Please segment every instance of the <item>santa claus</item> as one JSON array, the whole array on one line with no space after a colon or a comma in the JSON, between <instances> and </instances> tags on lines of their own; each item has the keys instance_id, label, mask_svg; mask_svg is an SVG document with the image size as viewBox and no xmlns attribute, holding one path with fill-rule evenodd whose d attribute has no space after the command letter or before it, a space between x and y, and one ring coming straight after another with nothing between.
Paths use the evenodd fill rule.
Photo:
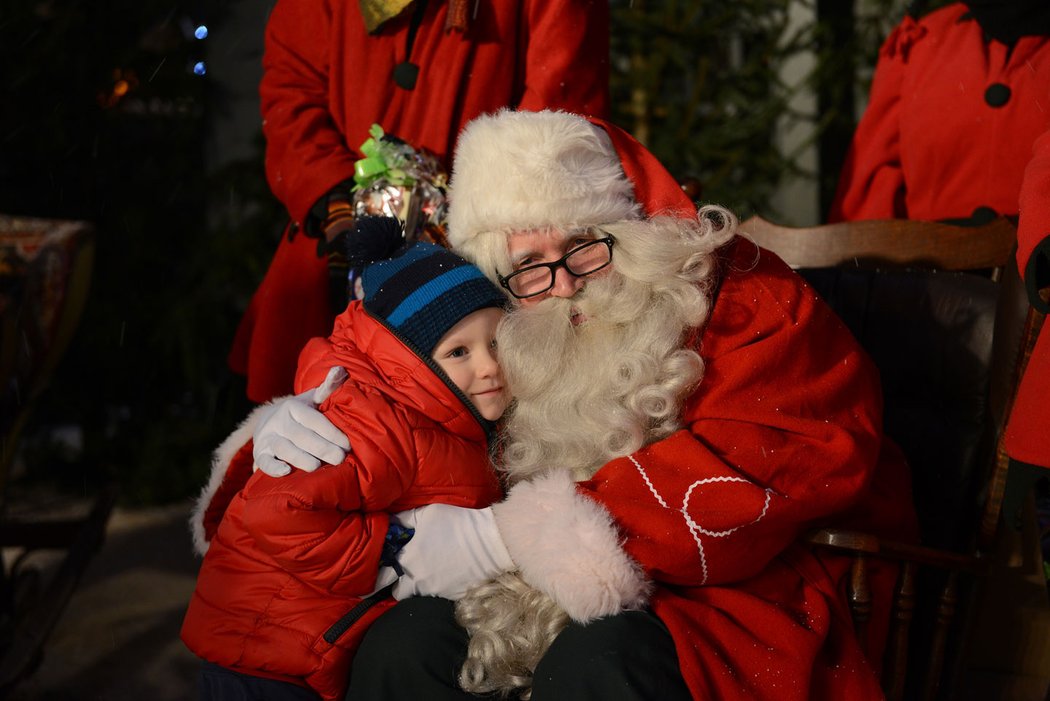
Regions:
<instances>
[{"instance_id":1,"label":"santa claus","mask_svg":"<svg viewBox=\"0 0 1050 701\"><path fill-rule=\"evenodd\" d=\"M816 526L838 525L906 539L915 533L906 466L882 432L878 372L839 320L783 262L737 234L735 216L721 207L696 208L651 154L616 126L563 112L503 112L474 119L457 142L452 174L448 228L450 243L518 301L498 334L500 361L516 399L503 426L495 460L509 488L505 500L480 511L434 504L397 516L416 532L399 553L398 604L376 620L356 654L348 698L469 698L489 690L528 692L533 699L881 699L877 678L892 572L876 573L871 621L863 641L855 636L842 594L849 564L799 545L799 535ZM343 451L303 394L262 410L242 431L254 433L256 465L273 473L335 461Z\"/></svg>"}]
</instances>

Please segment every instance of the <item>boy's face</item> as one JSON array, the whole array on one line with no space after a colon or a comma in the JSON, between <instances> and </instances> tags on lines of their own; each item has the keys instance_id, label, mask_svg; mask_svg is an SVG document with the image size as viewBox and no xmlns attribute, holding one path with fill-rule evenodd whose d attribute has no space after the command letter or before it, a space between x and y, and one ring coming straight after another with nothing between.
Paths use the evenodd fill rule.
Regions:
<instances>
[{"instance_id":1,"label":"boy's face","mask_svg":"<svg viewBox=\"0 0 1050 701\"><path fill-rule=\"evenodd\" d=\"M484 418L493 421L501 417L509 402L509 396L505 389L502 373L496 356L495 335L497 326L504 312L496 308L486 308L474 312L463 318L444 335L433 350L432 357L445 372L451 380L467 397Z\"/></svg>"}]
</instances>

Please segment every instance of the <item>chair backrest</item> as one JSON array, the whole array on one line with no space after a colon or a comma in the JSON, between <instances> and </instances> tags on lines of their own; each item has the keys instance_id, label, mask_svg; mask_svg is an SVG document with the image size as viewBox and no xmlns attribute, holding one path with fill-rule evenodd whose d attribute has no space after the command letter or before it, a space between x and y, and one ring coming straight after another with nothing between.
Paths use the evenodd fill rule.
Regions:
<instances>
[{"instance_id":1,"label":"chair backrest","mask_svg":"<svg viewBox=\"0 0 1050 701\"><path fill-rule=\"evenodd\" d=\"M1027 304L1015 267L1010 263L1016 236L1012 222L1001 218L978 228L909 220L845 222L807 228L782 227L756 217L743 222L740 228L761 246L774 252L805 278L843 320L880 369L885 401L885 430L900 446L912 465L914 494L925 544L968 552L979 527L978 495L993 477L995 450L1015 381L1014 367Z\"/></svg>"},{"instance_id":2,"label":"chair backrest","mask_svg":"<svg viewBox=\"0 0 1050 701\"><path fill-rule=\"evenodd\" d=\"M858 267L903 267L957 271L1000 268L1006 263L1016 239L1016 227L1009 219L999 218L980 226L960 226L937 222L894 219L842 222L811 227L789 227L775 224L755 215L740 226L759 245L775 252L793 268L823 268L847 265Z\"/></svg>"},{"instance_id":3,"label":"chair backrest","mask_svg":"<svg viewBox=\"0 0 1050 701\"><path fill-rule=\"evenodd\" d=\"M951 697L961 662L963 619L956 617L957 603L967 613L973 581L966 575L986 569L980 556L994 543L1008 464L1002 445L1002 433L1023 367L1026 352L1040 321L1029 305L1013 259L1015 228L1008 219L976 227L903 220L851 222L804 228L782 227L756 217L741 223L741 230L799 272L842 318L879 368L884 390L886 433L898 443L911 463L915 503L922 531L923 547L890 543L865 534L826 530L809 535L811 544L853 554L853 569L847 593L860 633L870 599L865 562L870 557L888 558L900 563L889 641L883 661L883 687L889 699Z\"/></svg>"}]
</instances>

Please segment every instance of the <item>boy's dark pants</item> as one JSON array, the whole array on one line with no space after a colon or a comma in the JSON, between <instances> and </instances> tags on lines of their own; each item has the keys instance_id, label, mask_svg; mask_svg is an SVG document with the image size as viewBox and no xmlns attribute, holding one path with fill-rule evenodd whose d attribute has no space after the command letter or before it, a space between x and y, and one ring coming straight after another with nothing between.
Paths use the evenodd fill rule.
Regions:
<instances>
[{"instance_id":1,"label":"boy's dark pants","mask_svg":"<svg viewBox=\"0 0 1050 701\"><path fill-rule=\"evenodd\" d=\"M200 701L319 701L320 697L312 690L286 682L242 674L205 661L202 665L198 677L198 692Z\"/></svg>"}]
</instances>

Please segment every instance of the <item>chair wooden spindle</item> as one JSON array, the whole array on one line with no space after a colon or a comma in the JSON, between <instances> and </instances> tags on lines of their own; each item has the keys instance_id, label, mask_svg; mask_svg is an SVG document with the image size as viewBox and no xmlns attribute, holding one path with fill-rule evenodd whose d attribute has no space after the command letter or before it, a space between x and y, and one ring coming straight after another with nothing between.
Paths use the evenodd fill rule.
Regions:
<instances>
[{"instance_id":1,"label":"chair wooden spindle","mask_svg":"<svg viewBox=\"0 0 1050 701\"><path fill-rule=\"evenodd\" d=\"M909 634L915 606L915 580L916 564L912 562L904 562L901 568L894 593L893 613L883 672L883 687L886 691L888 701L898 701L903 700L907 666Z\"/></svg>"},{"instance_id":2,"label":"chair wooden spindle","mask_svg":"<svg viewBox=\"0 0 1050 701\"><path fill-rule=\"evenodd\" d=\"M939 598L937 615L931 642L930 655L930 662L926 674L923 692L921 698L927 701L933 701L936 697L941 683L941 679L944 666L948 634L956 612L958 597L958 571L949 571L946 581Z\"/></svg>"},{"instance_id":3,"label":"chair wooden spindle","mask_svg":"<svg viewBox=\"0 0 1050 701\"><path fill-rule=\"evenodd\" d=\"M862 554L856 554L851 565L849 591L848 589L849 604L857 636L861 639L865 638L867 624L871 613L872 596L866 556Z\"/></svg>"}]
</instances>

